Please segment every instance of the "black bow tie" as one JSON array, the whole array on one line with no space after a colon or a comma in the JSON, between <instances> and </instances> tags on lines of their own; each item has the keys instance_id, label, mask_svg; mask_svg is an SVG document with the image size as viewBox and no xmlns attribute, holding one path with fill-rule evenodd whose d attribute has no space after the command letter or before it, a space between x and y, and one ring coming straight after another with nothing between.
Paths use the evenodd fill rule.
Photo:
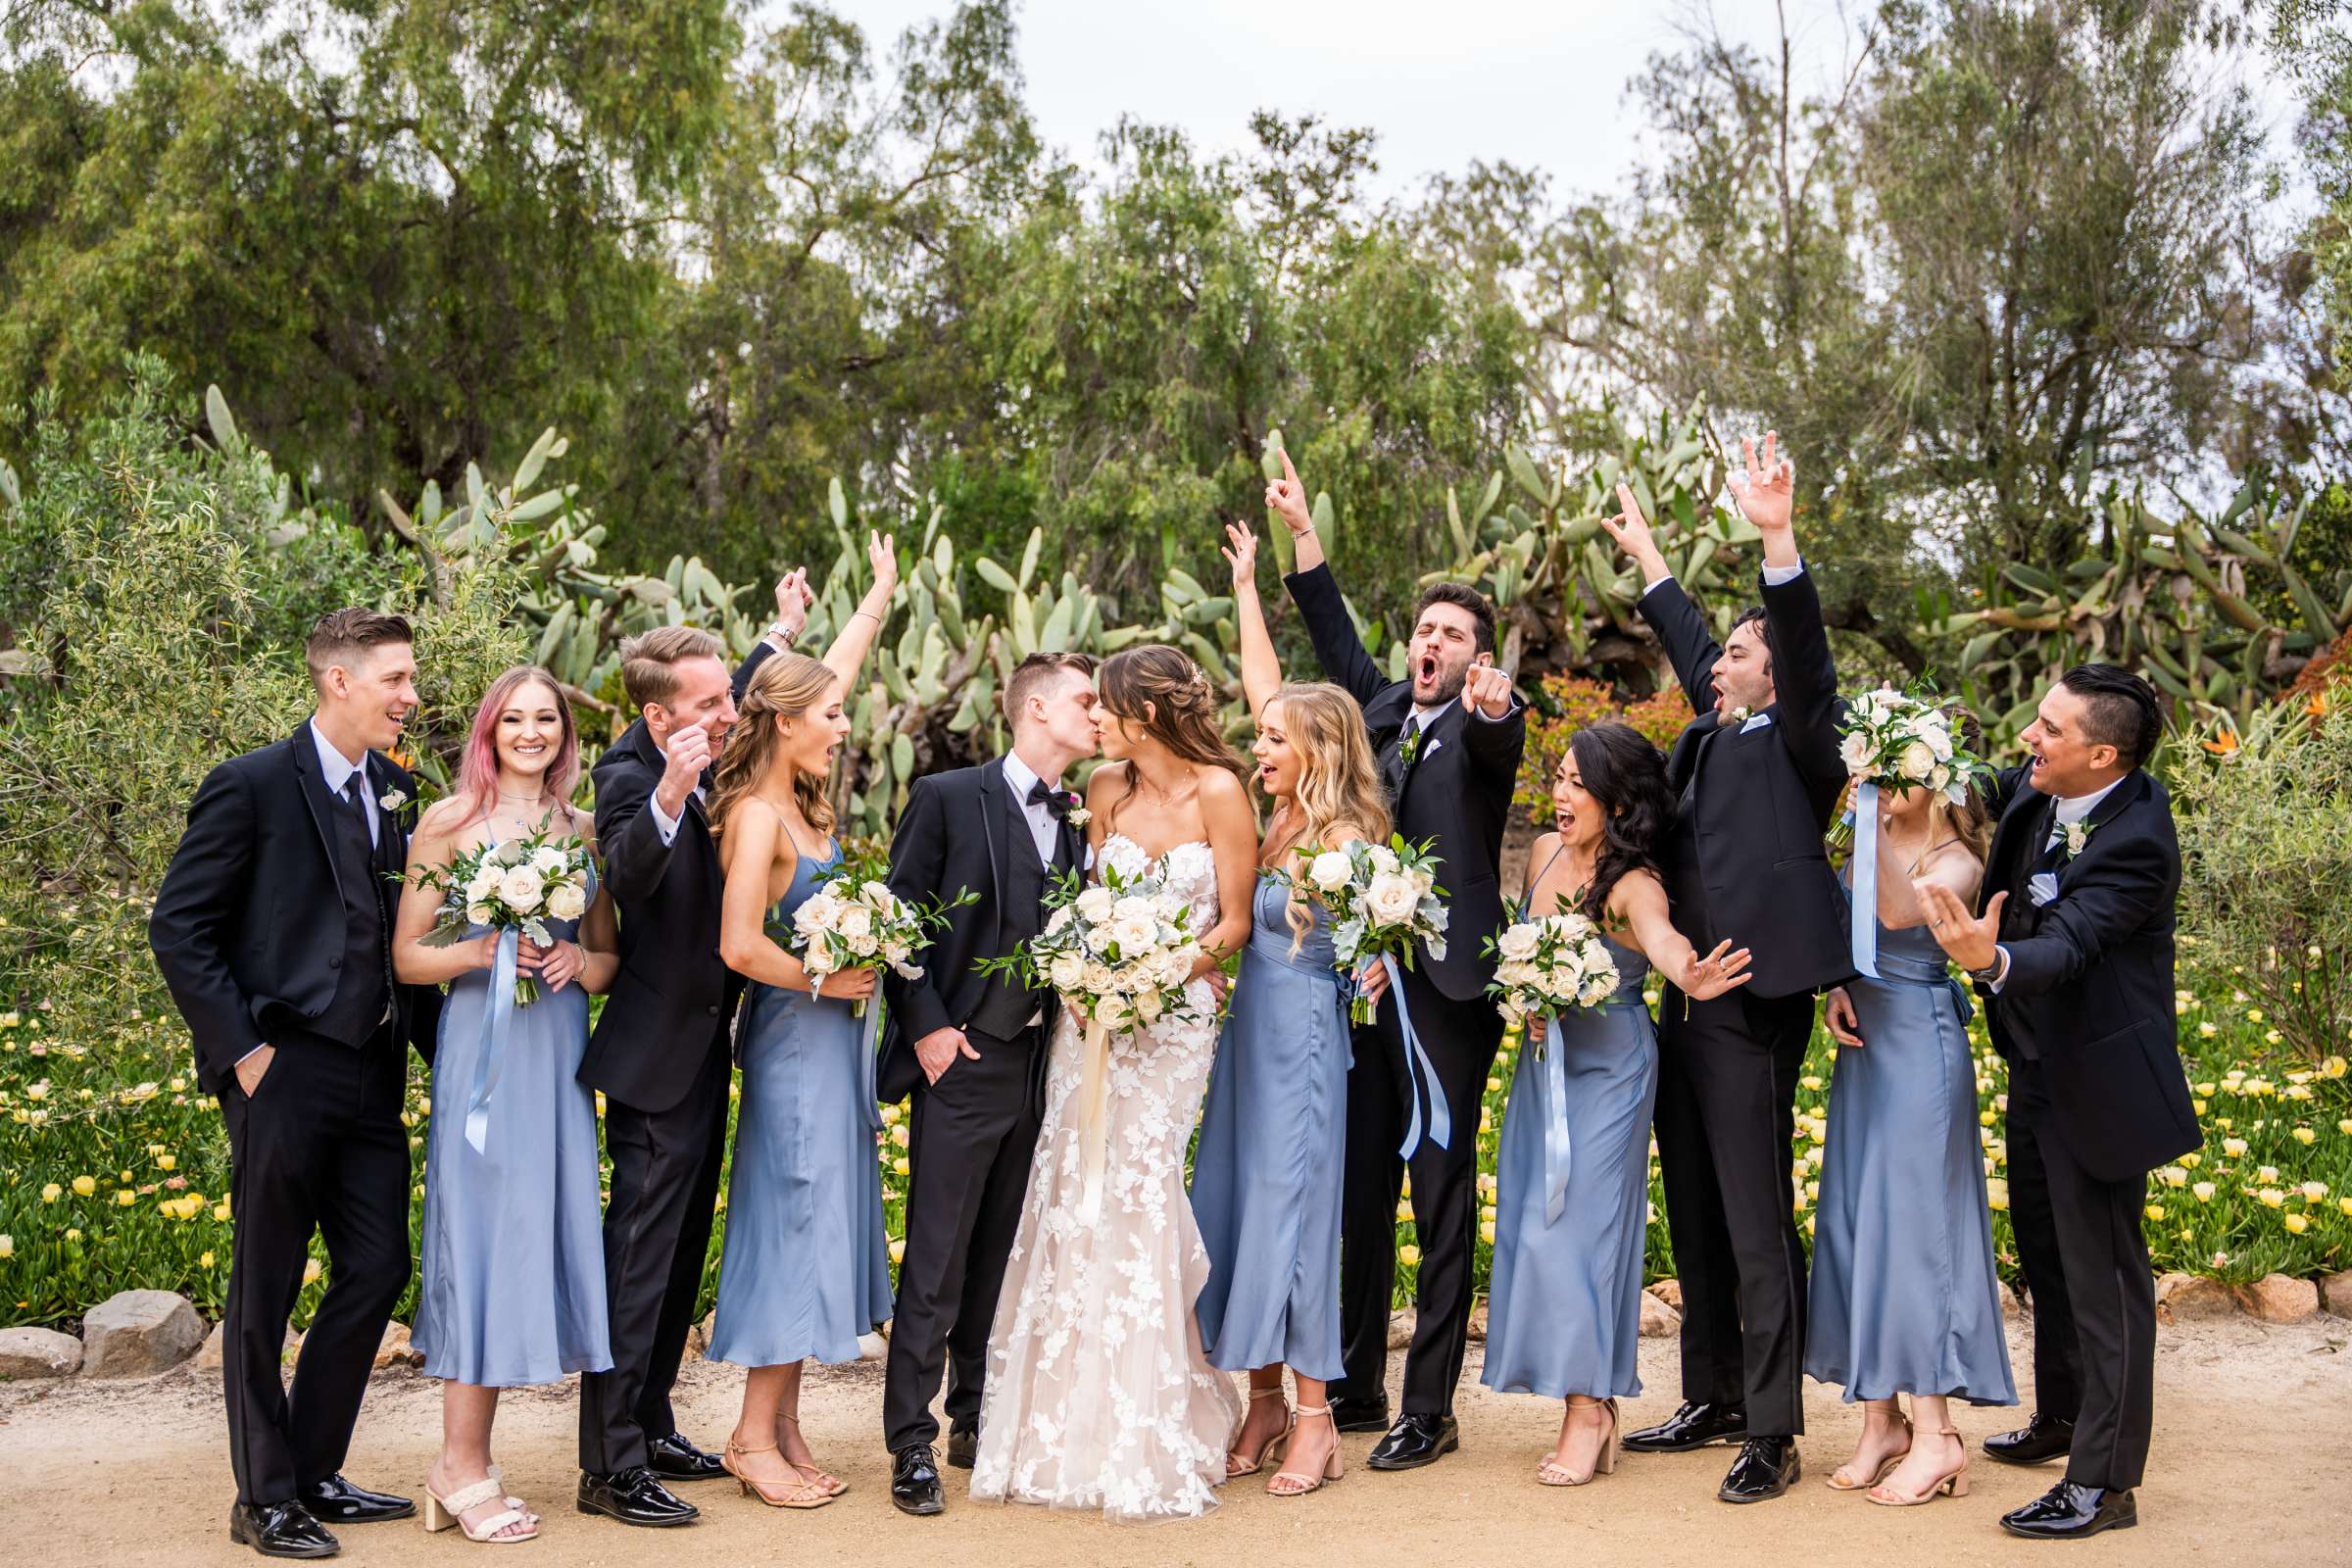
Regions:
<instances>
[{"instance_id":1,"label":"black bow tie","mask_svg":"<svg viewBox=\"0 0 2352 1568\"><path fill-rule=\"evenodd\" d=\"M1056 821L1065 821L1073 804L1072 797L1039 779L1033 785L1026 798L1028 805L1044 805Z\"/></svg>"}]
</instances>

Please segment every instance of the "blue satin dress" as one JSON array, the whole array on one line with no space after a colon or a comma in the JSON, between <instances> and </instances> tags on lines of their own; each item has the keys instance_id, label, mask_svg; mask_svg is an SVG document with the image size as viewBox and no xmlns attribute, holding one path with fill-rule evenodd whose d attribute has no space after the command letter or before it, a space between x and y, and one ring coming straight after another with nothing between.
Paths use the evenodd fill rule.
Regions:
<instances>
[{"instance_id":1,"label":"blue satin dress","mask_svg":"<svg viewBox=\"0 0 2352 1568\"><path fill-rule=\"evenodd\" d=\"M431 1081L420 1244L420 1288L413 1338L427 1376L492 1388L554 1384L571 1372L611 1369L600 1193L600 1156L594 1093L575 1080L588 1038L588 997L576 981L519 1007L512 1003L512 965L462 975L451 983L440 1016ZM575 941L578 922L547 920L550 935Z\"/></svg>"},{"instance_id":2,"label":"blue satin dress","mask_svg":"<svg viewBox=\"0 0 2352 1568\"><path fill-rule=\"evenodd\" d=\"M1975 1066L1965 1029L1971 1005L1926 927L1890 930L1881 923L1877 932L1879 979L1857 978L1846 984L1866 1046L1838 1050L1831 1089L1809 1291L1806 1373L1843 1388L1846 1401L1886 1398L1899 1393L1953 1396L1978 1404L2010 1405L2018 1402L2005 1342L1979 1129Z\"/></svg>"},{"instance_id":3,"label":"blue satin dress","mask_svg":"<svg viewBox=\"0 0 2352 1568\"><path fill-rule=\"evenodd\" d=\"M1641 1298L1647 1229L1648 1143L1659 1076L1655 1027L1642 997L1646 960L1604 937L1620 975L1611 1001L1549 1022L1543 1042L1522 1043L1507 1101L1497 1158L1497 1217L1491 1277L1489 1329L1481 1382L1495 1391L1554 1397L1637 1397Z\"/></svg>"},{"instance_id":4,"label":"blue satin dress","mask_svg":"<svg viewBox=\"0 0 2352 1568\"><path fill-rule=\"evenodd\" d=\"M1287 889L1261 870L1253 895L1251 934L1234 986L1232 1005L1208 1085L1196 1152L1191 1199L1211 1269L1196 1308L1206 1359L1220 1369L1243 1372L1281 1361L1307 1378L1330 1380L1343 1375L1339 1302L1339 1254L1349 1033L1327 911L1310 904L1315 922L1294 955Z\"/></svg>"},{"instance_id":5,"label":"blue satin dress","mask_svg":"<svg viewBox=\"0 0 2352 1568\"><path fill-rule=\"evenodd\" d=\"M783 1365L810 1357L832 1364L858 1360L858 1339L890 1316L892 1296L879 1167L861 1053L866 1023L853 1015L853 1003L754 984L748 988L736 1028L742 1085L726 1207L722 1258L710 1359L749 1366ZM783 925L841 859L835 845L820 862L804 856L770 918Z\"/></svg>"}]
</instances>

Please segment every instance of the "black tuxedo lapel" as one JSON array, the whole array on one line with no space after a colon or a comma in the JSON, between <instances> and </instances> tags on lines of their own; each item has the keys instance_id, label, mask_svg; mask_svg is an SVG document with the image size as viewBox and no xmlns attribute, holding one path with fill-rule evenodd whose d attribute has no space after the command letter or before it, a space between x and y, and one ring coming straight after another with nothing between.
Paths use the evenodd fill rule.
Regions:
<instances>
[{"instance_id":1,"label":"black tuxedo lapel","mask_svg":"<svg viewBox=\"0 0 2352 1568\"><path fill-rule=\"evenodd\" d=\"M2054 799L2029 787L2020 788L1998 826L1988 858L1990 875L1986 878L1979 899L1980 908L1992 892L2010 891L2013 904L2022 887L2023 868L2034 845L2036 827L2046 821L2046 815L2054 807Z\"/></svg>"},{"instance_id":2,"label":"black tuxedo lapel","mask_svg":"<svg viewBox=\"0 0 2352 1568\"><path fill-rule=\"evenodd\" d=\"M1002 954L1004 893L1004 870L1010 851L1008 832L1009 789L1001 758L984 765L980 770L979 793L984 829L983 837L989 858L991 884L990 907L997 912L989 952Z\"/></svg>"},{"instance_id":3,"label":"black tuxedo lapel","mask_svg":"<svg viewBox=\"0 0 2352 1568\"><path fill-rule=\"evenodd\" d=\"M375 868L380 877L396 877L405 870L405 845L401 840L395 812L379 804L386 791L386 782L380 775L381 763L371 751L365 758L360 783L377 803L376 811L377 831L373 846ZM396 913L396 900L386 900L392 910ZM368 809L364 802L361 809Z\"/></svg>"},{"instance_id":4,"label":"black tuxedo lapel","mask_svg":"<svg viewBox=\"0 0 2352 1568\"><path fill-rule=\"evenodd\" d=\"M329 813L342 808L340 804L326 788L308 722L289 741L290 759L298 776L302 795L309 811L340 901L345 896L341 884L340 857L336 849L332 820Z\"/></svg>"}]
</instances>

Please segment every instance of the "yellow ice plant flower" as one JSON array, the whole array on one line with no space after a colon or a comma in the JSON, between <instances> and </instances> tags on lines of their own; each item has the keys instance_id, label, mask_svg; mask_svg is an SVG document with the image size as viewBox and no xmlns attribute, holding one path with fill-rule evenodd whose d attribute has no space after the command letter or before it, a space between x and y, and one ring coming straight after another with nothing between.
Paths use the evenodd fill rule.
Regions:
<instances>
[{"instance_id":1,"label":"yellow ice plant flower","mask_svg":"<svg viewBox=\"0 0 2352 1568\"><path fill-rule=\"evenodd\" d=\"M156 1156L156 1162L159 1169L168 1172L174 1170L177 1164L176 1155L170 1153L164 1153Z\"/></svg>"},{"instance_id":2,"label":"yellow ice plant flower","mask_svg":"<svg viewBox=\"0 0 2352 1568\"><path fill-rule=\"evenodd\" d=\"M2165 1218L2166 1210L2162 1204L2149 1204L2144 1206L2144 1214L2148 1220L2160 1222Z\"/></svg>"},{"instance_id":3,"label":"yellow ice plant flower","mask_svg":"<svg viewBox=\"0 0 2352 1568\"><path fill-rule=\"evenodd\" d=\"M2277 1183L2279 1179L2279 1169L2274 1165L2264 1164L2257 1167L2257 1181L2267 1185Z\"/></svg>"},{"instance_id":4,"label":"yellow ice plant flower","mask_svg":"<svg viewBox=\"0 0 2352 1568\"><path fill-rule=\"evenodd\" d=\"M122 1188L118 1190L115 1196L116 1201L119 1206L129 1207L135 1205L138 1196L134 1190L127 1188Z\"/></svg>"},{"instance_id":5,"label":"yellow ice plant flower","mask_svg":"<svg viewBox=\"0 0 2352 1568\"><path fill-rule=\"evenodd\" d=\"M94 1177L87 1175L77 1175L72 1181L73 1190L77 1196L84 1197L92 1196L96 1189L96 1182Z\"/></svg>"},{"instance_id":6,"label":"yellow ice plant flower","mask_svg":"<svg viewBox=\"0 0 2352 1568\"><path fill-rule=\"evenodd\" d=\"M1408 1267L1417 1265L1421 1259L1421 1250L1416 1244L1407 1243L1396 1249L1398 1261Z\"/></svg>"},{"instance_id":7,"label":"yellow ice plant flower","mask_svg":"<svg viewBox=\"0 0 2352 1568\"><path fill-rule=\"evenodd\" d=\"M2217 1190L2215 1184L2209 1181L2200 1181L2193 1184L2191 1191L2199 1203L2211 1203Z\"/></svg>"},{"instance_id":8,"label":"yellow ice plant flower","mask_svg":"<svg viewBox=\"0 0 2352 1568\"><path fill-rule=\"evenodd\" d=\"M199 1266L208 1269L214 1267L216 1262L216 1253L210 1250L205 1250L199 1257Z\"/></svg>"},{"instance_id":9,"label":"yellow ice plant flower","mask_svg":"<svg viewBox=\"0 0 2352 1568\"><path fill-rule=\"evenodd\" d=\"M2177 1188L2185 1186L2188 1179L2186 1170L2179 1165L2162 1167L2156 1174L2166 1185Z\"/></svg>"},{"instance_id":10,"label":"yellow ice plant flower","mask_svg":"<svg viewBox=\"0 0 2352 1568\"><path fill-rule=\"evenodd\" d=\"M2197 1031L2200 1037L2208 1039L2215 1038L2219 1032L2218 1026L2208 1019L2199 1023L2197 1027Z\"/></svg>"},{"instance_id":11,"label":"yellow ice plant flower","mask_svg":"<svg viewBox=\"0 0 2352 1568\"><path fill-rule=\"evenodd\" d=\"M894 1159L892 1168L894 1173L901 1177L907 1177L910 1172L910 1160L905 1156L900 1156Z\"/></svg>"},{"instance_id":12,"label":"yellow ice plant flower","mask_svg":"<svg viewBox=\"0 0 2352 1568\"><path fill-rule=\"evenodd\" d=\"M1491 1245L1494 1242L1496 1229L1494 1220L1489 1219L1481 1222L1480 1229L1482 1240Z\"/></svg>"},{"instance_id":13,"label":"yellow ice plant flower","mask_svg":"<svg viewBox=\"0 0 2352 1568\"><path fill-rule=\"evenodd\" d=\"M80 1242L83 1238L83 1233L77 1228L69 1228L64 1234L64 1240L70 1243Z\"/></svg>"},{"instance_id":14,"label":"yellow ice plant flower","mask_svg":"<svg viewBox=\"0 0 2352 1568\"><path fill-rule=\"evenodd\" d=\"M215 1205L212 1212L214 1220L224 1222L231 1218L231 1206L228 1200L222 1200Z\"/></svg>"},{"instance_id":15,"label":"yellow ice plant flower","mask_svg":"<svg viewBox=\"0 0 2352 1568\"><path fill-rule=\"evenodd\" d=\"M12 1235L5 1233L0 1233L0 1260L12 1258L14 1254L14 1244Z\"/></svg>"},{"instance_id":16,"label":"yellow ice plant flower","mask_svg":"<svg viewBox=\"0 0 2352 1568\"><path fill-rule=\"evenodd\" d=\"M2323 1200L2328 1194L2328 1188L2326 1183L2314 1180L2302 1184L2300 1190L2307 1202L2315 1204Z\"/></svg>"},{"instance_id":17,"label":"yellow ice plant flower","mask_svg":"<svg viewBox=\"0 0 2352 1568\"><path fill-rule=\"evenodd\" d=\"M2338 1199L2337 1204L2339 1211L2347 1217L2352 1217L2352 1197L2344 1197Z\"/></svg>"},{"instance_id":18,"label":"yellow ice plant flower","mask_svg":"<svg viewBox=\"0 0 2352 1568\"><path fill-rule=\"evenodd\" d=\"M2226 1155L2232 1158L2241 1157L2246 1153L2248 1146L2245 1139L2234 1137L2224 1139L2223 1151Z\"/></svg>"},{"instance_id":19,"label":"yellow ice plant flower","mask_svg":"<svg viewBox=\"0 0 2352 1568\"><path fill-rule=\"evenodd\" d=\"M2277 1208L2282 1207L2284 1202L2284 1195L2279 1189L2273 1187L2264 1187L2255 1194L2258 1200L2266 1207Z\"/></svg>"},{"instance_id":20,"label":"yellow ice plant flower","mask_svg":"<svg viewBox=\"0 0 2352 1568\"><path fill-rule=\"evenodd\" d=\"M45 1203L55 1203L62 1195L63 1190L56 1182L45 1183L41 1191L41 1200Z\"/></svg>"},{"instance_id":21,"label":"yellow ice plant flower","mask_svg":"<svg viewBox=\"0 0 2352 1568\"><path fill-rule=\"evenodd\" d=\"M2282 1224L2291 1235L2302 1235L2308 1228L2308 1219L2302 1213L2289 1213L2282 1216Z\"/></svg>"},{"instance_id":22,"label":"yellow ice plant flower","mask_svg":"<svg viewBox=\"0 0 2352 1568\"><path fill-rule=\"evenodd\" d=\"M906 1245L904 1238L892 1238L889 1243L889 1254L894 1264L903 1260Z\"/></svg>"},{"instance_id":23,"label":"yellow ice plant flower","mask_svg":"<svg viewBox=\"0 0 2352 1568\"><path fill-rule=\"evenodd\" d=\"M903 1150L910 1145L910 1132L906 1124L892 1124L889 1129L889 1136L892 1143Z\"/></svg>"},{"instance_id":24,"label":"yellow ice plant flower","mask_svg":"<svg viewBox=\"0 0 2352 1568\"><path fill-rule=\"evenodd\" d=\"M2308 1147L2315 1143L2317 1135L2309 1126L2298 1126L2293 1129L2290 1134L2298 1144Z\"/></svg>"},{"instance_id":25,"label":"yellow ice plant flower","mask_svg":"<svg viewBox=\"0 0 2352 1568\"><path fill-rule=\"evenodd\" d=\"M322 1266L319 1260L314 1257L306 1260L301 1282L306 1286L316 1283L322 1276Z\"/></svg>"},{"instance_id":26,"label":"yellow ice plant flower","mask_svg":"<svg viewBox=\"0 0 2352 1568\"><path fill-rule=\"evenodd\" d=\"M2009 1205L2008 1182L2001 1178L1988 1178L1985 1185L1988 1206L1995 1211L2006 1211Z\"/></svg>"},{"instance_id":27,"label":"yellow ice plant flower","mask_svg":"<svg viewBox=\"0 0 2352 1568\"><path fill-rule=\"evenodd\" d=\"M2320 1072L2325 1076L2331 1079L2342 1079L2347 1075L2347 1071L2352 1069L2352 1064L2348 1064L2346 1057L2340 1054L2331 1054L2322 1061Z\"/></svg>"},{"instance_id":28,"label":"yellow ice plant flower","mask_svg":"<svg viewBox=\"0 0 2352 1568\"><path fill-rule=\"evenodd\" d=\"M1409 1201L1399 1200L1396 1210L1396 1217L1398 1222L1405 1222L1412 1219L1412 1210Z\"/></svg>"}]
</instances>

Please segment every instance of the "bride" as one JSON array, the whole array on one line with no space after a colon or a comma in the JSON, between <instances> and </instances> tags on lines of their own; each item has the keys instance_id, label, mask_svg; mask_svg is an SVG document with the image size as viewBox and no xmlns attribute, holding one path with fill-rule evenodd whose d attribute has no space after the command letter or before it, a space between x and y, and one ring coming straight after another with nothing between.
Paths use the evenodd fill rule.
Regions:
<instances>
[{"instance_id":1,"label":"bride","mask_svg":"<svg viewBox=\"0 0 2352 1568\"><path fill-rule=\"evenodd\" d=\"M1257 840L1241 763L1219 738L1214 691L1197 663L1176 648L1154 645L1124 650L1102 664L1098 718L1106 762L1090 779L1087 804L1094 865L1158 874L1189 903L1202 952L1187 989L1192 1015L1111 1036L1100 1203L1091 1222L1082 1215L1083 1140L1077 1123L1085 1030L1065 1007L1052 1037L1040 1142L992 1332L971 1494L1142 1519L1196 1516L1213 1506L1241 1408L1230 1379L1205 1361L1194 1310L1209 1267L1184 1187L1183 1164L1211 1065L1225 982L1217 964L1248 942Z\"/></svg>"}]
</instances>

